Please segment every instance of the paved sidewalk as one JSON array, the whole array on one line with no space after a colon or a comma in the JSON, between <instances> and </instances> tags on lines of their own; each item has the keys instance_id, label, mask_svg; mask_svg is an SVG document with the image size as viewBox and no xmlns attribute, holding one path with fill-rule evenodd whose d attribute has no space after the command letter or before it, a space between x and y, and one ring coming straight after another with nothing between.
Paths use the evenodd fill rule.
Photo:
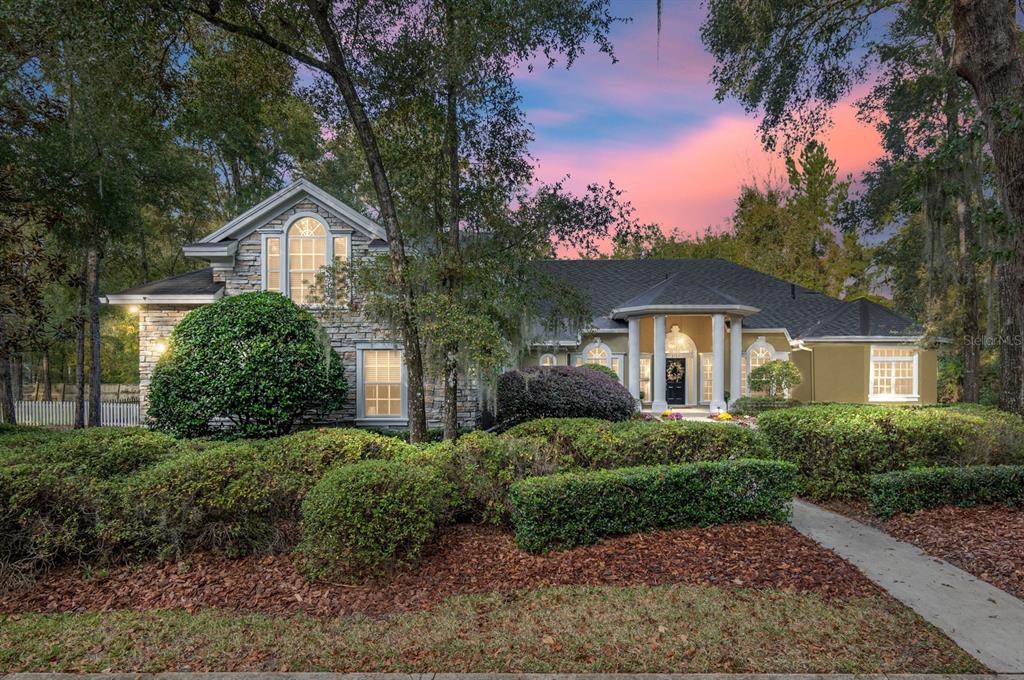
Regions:
<instances>
[{"instance_id":1,"label":"paved sidewalk","mask_svg":"<svg viewBox=\"0 0 1024 680\"><path fill-rule=\"evenodd\" d=\"M1024 602L944 561L928 555L916 547L900 541L876 529L806 502L794 501L792 525L799 531L858 567L866 576L941 630L962 648L992 670L1001 673L1024 673Z\"/></svg>"}]
</instances>

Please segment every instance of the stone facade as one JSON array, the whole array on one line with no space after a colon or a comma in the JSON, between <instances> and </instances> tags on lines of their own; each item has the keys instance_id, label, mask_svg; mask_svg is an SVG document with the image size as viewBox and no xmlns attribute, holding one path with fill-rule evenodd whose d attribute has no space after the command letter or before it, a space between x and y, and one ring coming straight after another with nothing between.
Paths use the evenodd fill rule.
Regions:
<instances>
[{"instance_id":1,"label":"stone facade","mask_svg":"<svg viewBox=\"0 0 1024 680\"><path fill-rule=\"evenodd\" d=\"M305 213L318 215L328 228L331 236L348 235L351 243L351 256L353 262L371 255L371 237L351 225L328 208L307 198L295 203L240 240L230 269L214 267L214 279L225 283L225 295L263 290L263 238L269 234L284 237L283 230L295 215ZM314 307L310 309L320 320L345 367L349 389L346 406L330 418L332 422L350 423L356 420L358 390L357 377L357 350L362 343L392 343L398 349L402 343L386 328L368 319L363 312L358 290L354 290L347 310L332 309L328 316ZM157 343L166 341L172 329L191 308L185 307L150 306L142 308L140 315L140 379L142 407L144 412L153 366L158 356ZM478 391L475 383L463 376L459 392L459 424L467 427L476 424L480 411ZM442 423L443 401L443 385L429 378L426 387L426 403L429 426L438 426Z\"/></svg>"}]
</instances>

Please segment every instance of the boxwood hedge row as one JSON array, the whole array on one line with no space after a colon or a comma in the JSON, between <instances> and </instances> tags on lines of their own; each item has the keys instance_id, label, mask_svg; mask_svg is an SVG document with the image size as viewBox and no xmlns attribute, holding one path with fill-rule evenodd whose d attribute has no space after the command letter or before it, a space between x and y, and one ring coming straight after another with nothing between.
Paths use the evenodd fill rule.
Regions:
<instances>
[{"instance_id":1,"label":"boxwood hedge row","mask_svg":"<svg viewBox=\"0 0 1024 680\"><path fill-rule=\"evenodd\" d=\"M899 513L905 513L945 505L968 507L981 504L998 503L1013 506L1024 506L1024 465L1004 465L990 466L918 468L871 476L868 495L872 511L885 519Z\"/></svg>"},{"instance_id":2,"label":"boxwood hedge row","mask_svg":"<svg viewBox=\"0 0 1024 680\"><path fill-rule=\"evenodd\" d=\"M793 497L796 467L784 462L743 459L736 461L707 462L565 473L526 479L511 485L512 516L517 545L530 552L542 552L595 543L601 537L658 529L717 524L747 520L785 521L789 515L788 503Z\"/></svg>"},{"instance_id":3,"label":"boxwood hedge row","mask_svg":"<svg viewBox=\"0 0 1024 680\"><path fill-rule=\"evenodd\" d=\"M1024 462L1024 419L1014 414L983 407L890 407L866 405L812 405L762 413L757 421L772 456L795 463L800 468L800 493L813 499L861 497L867 492L869 475L922 466L1001 464Z\"/></svg>"}]
</instances>

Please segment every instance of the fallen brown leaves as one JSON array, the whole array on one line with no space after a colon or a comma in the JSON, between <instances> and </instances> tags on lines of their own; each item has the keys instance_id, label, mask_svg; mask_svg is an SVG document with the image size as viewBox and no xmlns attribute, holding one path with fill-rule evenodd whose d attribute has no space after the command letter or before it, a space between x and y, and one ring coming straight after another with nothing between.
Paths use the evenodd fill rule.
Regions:
<instances>
[{"instance_id":1,"label":"fallen brown leaves","mask_svg":"<svg viewBox=\"0 0 1024 680\"><path fill-rule=\"evenodd\" d=\"M186 560L117 567L104 577L88 577L69 567L41 579L29 590L0 596L0 613L63 612L216 608L277 614L305 613L321 617L361 613L372 615L426 609L455 594L494 592L505 593L559 585L709 584L729 588L767 588L819 593L829 599L879 594L878 589L849 564L787 526L745 524L638 534L606 540L599 544L538 557L519 550L507 531L468 525L458 526L444 534L418 567L362 585L311 583L302 578L287 555L257 556L235 559L208 553L192 555Z\"/></svg>"},{"instance_id":2,"label":"fallen brown leaves","mask_svg":"<svg viewBox=\"0 0 1024 680\"><path fill-rule=\"evenodd\" d=\"M999 506L982 506L971 508L942 507L894 517L883 524L882 528L897 538L915 545L931 555L947 560L974 575L1018 597L1024 598L1024 509Z\"/></svg>"}]
</instances>

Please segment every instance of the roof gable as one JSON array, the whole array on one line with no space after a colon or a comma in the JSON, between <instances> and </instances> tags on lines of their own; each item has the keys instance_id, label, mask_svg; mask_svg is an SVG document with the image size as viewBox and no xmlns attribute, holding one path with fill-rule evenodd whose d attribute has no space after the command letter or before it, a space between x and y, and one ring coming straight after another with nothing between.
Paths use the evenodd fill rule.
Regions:
<instances>
[{"instance_id":1,"label":"roof gable","mask_svg":"<svg viewBox=\"0 0 1024 680\"><path fill-rule=\"evenodd\" d=\"M249 234L304 197L308 197L333 211L356 229L363 232L372 239L386 240L386 233L380 225L304 178L300 178L228 222L215 231L186 248L191 248L198 254L221 250L214 246L221 245L227 249L231 248L230 244Z\"/></svg>"}]
</instances>

